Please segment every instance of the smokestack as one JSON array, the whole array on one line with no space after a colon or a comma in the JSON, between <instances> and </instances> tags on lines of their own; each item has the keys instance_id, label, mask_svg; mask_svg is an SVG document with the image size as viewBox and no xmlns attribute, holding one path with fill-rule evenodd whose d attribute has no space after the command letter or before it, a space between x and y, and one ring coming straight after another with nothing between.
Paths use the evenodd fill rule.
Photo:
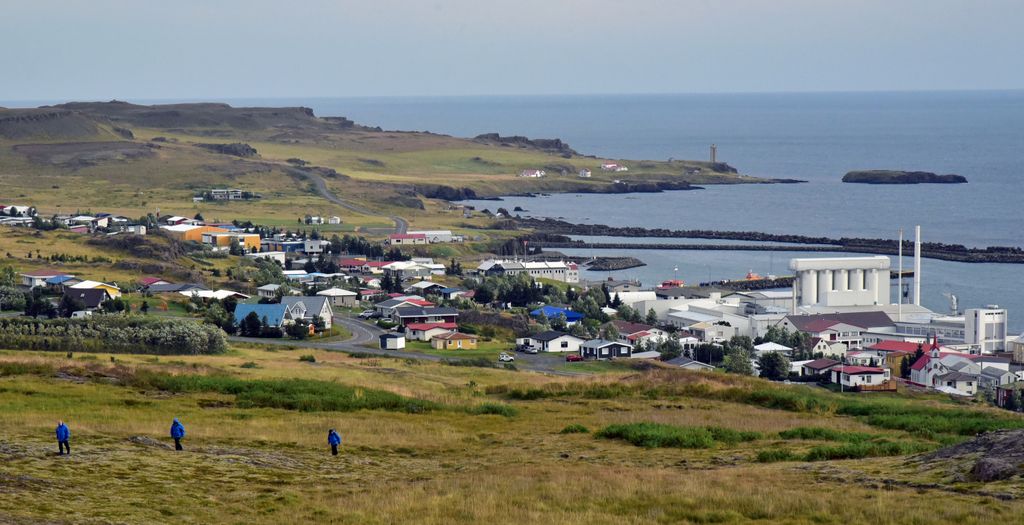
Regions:
<instances>
[{"instance_id":1,"label":"smokestack","mask_svg":"<svg viewBox=\"0 0 1024 525\"><path fill-rule=\"evenodd\" d=\"M899 230L898 253L898 270L897 287L898 309L898 314L897 321L902 323L902 313L903 293L902 289L903 269L903 242L904 234L902 226Z\"/></svg>"},{"instance_id":2,"label":"smokestack","mask_svg":"<svg viewBox=\"0 0 1024 525\"><path fill-rule=\"evenodd\" d=\"M914 264L914 304L920 307L921 263L921 228L918 224L915 228Z\"/></svg>"}]
</instances>

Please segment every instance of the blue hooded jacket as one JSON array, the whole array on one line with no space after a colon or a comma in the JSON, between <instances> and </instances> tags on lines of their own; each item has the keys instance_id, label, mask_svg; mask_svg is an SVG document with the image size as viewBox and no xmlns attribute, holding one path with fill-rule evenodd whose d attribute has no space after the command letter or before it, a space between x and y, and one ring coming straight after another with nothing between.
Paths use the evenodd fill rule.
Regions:
<instances>
[{"instance_id":1,"label":"blue hooded jacket","mask_svg":"<svg viewBox=\"0 0 1024 525\"><path fill-rule=\"evenodd\" d=\"M70 431L66 424L62 423L56 427L56 437L58 441L68 441L70 437Z\"/></svg>"},{"instance_id":2,"label":"blue hooded jacket","mask_svg":"<svg viewBox=\"0 0 1024 525\"><path fill-rule=\"evenodd\" d=\"M328 441L329 445L341 445L341 436L333 429L328 432Z\"/></svg>"},{"instance_id":3,"label":"blue hooded jacket","mask_svg":"<svg viewBox=\"0 0 1024 525\"><path fill-rule=\"evenodd\" d=\"M183 425L179 421L176 417L171 426L170 430L170 434L172 438L177 439L182 439L185 435L185 429Z\"/></svg>"}]
</instances>

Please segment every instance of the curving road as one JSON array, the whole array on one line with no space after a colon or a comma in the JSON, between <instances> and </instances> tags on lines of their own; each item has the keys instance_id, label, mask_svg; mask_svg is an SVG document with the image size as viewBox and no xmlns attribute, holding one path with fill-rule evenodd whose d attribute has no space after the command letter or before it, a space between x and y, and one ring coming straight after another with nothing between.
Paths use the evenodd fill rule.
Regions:
<instances>
[{"instance_id":1,"label":"curving road","mask_svg":"<svg viewBox=\"0 0 1024 525\"><path fill-rule=\"evenodd\" d=\"M322 349L332 351L353 352L392 357L440 362L448 358L425 353L380 349L377 343L379 335L386 333L374 324L350 317L335 317L333 321L352 332L352 337L345 341L327 342L318 342L314 339L299 341L287 339L274 339L235 337L230 337L230 341L297 347ZM568 376L589 375L586 373L558 370L557 366L565 361L562 354L516 354L516 365L523 369L555 375Z\"/></svg>"},{"instance_id":2,"label":"curving road","mask_svg":"<svg viewBox=\"0 0 1024 525\"><path fill-rule=\"evenodd\" d=\"M326 182L320 175L302 170L292 168L288 171L292 173L306 178L313 182L315 188L320 195L327 200L353 212L366 215L380 215L369 209L342 199L331 192L327 186ZM409 226L408 221L398 215L388 216L388 218L395 223L394 229L394 233L406 233Z\"/></svg>"}]
</instances>

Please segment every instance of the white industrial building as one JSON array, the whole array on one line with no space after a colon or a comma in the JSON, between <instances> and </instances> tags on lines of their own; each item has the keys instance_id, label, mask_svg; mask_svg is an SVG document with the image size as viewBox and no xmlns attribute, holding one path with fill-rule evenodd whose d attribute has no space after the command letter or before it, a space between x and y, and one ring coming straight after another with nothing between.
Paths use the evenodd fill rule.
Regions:
<instances>
[{"instance_id":1,"label":"white industrial building","mask_svg":"<svg viewBox=\"0 0 1024 525\"><path fill-rule=\"evenodd\" d=\"M890 258L885 256L865 257L797 259L791 259L790 267L795 273L793 284L793 313L800 307L812 306L837 307L881 305L888 305L890 301Z\"/></svg>"}]
</instances>

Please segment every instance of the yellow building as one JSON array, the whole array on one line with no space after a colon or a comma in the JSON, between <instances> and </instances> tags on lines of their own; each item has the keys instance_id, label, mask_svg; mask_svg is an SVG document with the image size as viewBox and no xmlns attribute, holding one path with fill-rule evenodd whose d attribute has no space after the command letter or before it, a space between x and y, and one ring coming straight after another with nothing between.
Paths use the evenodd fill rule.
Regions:
<instances>
[{"instance_id":1,"label":"yellow building","mask_svg":"<svg viewBox=\"0 0 1024 525\"><path fill-rule=\"evenodd\" d=\"M440 350L465 349L476 349L478 341L477 336L455 332L448 332L448 333L435 336L431 339L431 344L432 348Z\"/></svg>"},{"instance_id":2,"label":"yellow building","mask_svg":"<svg viewBox=\"0 0 1024 525\"><path fill-rule=\"evenodd\" d=\"M261 244L261 239L258 234L225 232L227 233L214 232L202 233L202 242L218 248L228 248L233 241L237 240L240 246L247 252L259 251Z\"/></svg>"},{"instance_id":3,"label":"yellow building","mask_svg":"<svg viewBox=\"0 0 1024 525\"><path fill-rule=\"evenodd\" d=\"M122 294L119 288L115 285L95 281L87 280L71 286L70 289L102 289L106 291L111 298L119 298Z\"/></svg>"},{"instance_id":4,"label":"yellow building","mask_svg":"<svg viewBox=\"0 0 1024 525\"><path fill-rule=\"evenodd\" d=\"M161 229L172 238L182 241L202 242L203 238L203 234L214 233L227 233L226 229L209 226L181 225L175 225L173 226L166 226Z\"/></svg>"}]
</instances>

